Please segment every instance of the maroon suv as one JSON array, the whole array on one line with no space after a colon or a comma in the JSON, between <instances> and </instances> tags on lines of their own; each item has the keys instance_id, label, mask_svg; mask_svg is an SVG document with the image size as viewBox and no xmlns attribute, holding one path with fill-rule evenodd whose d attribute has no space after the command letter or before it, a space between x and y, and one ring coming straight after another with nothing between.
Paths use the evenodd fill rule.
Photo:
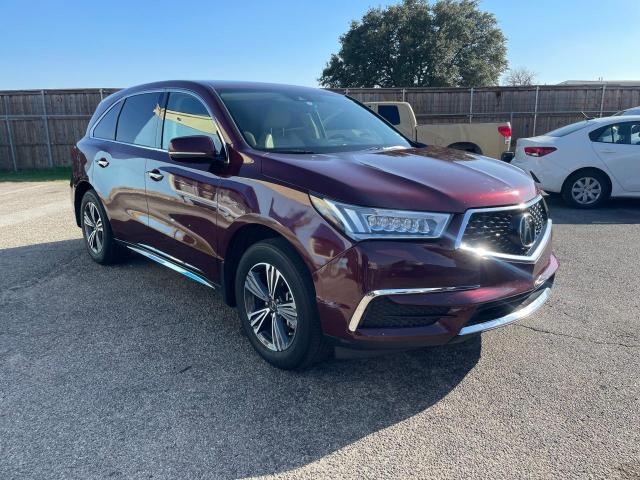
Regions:
<instances>
[{"instance_id":1,"label":"maroon suv","mask_svg":"<svg viewBox=\"0 0 640 480\"><path fill-rule=\"evenodd\" d=\"M169 81L128 88L109 97L98 106L85 135L74 150L71 200L91 258L100 263L112 263L130 249L208 286L220 289L227 304L236 306L250 342L266 360L281 368L302 368L321 358L336 346L373 349L408 348L449 343L513 322L537 310L547 300L558 264L551 247L551 223L544 200L529 177L511 165L470 153L421 145L408 140L383 119L351 98L318 89L255 83Z\"/></svg>"}]
</instances>

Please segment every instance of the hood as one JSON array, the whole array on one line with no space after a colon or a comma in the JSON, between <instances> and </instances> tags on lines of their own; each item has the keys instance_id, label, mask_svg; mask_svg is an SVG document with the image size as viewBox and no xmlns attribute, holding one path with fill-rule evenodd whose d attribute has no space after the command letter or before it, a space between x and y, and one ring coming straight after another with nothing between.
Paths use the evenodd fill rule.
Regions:
<instances>
[{"instance_id":1,"label":"hood","mask_svg":"<svg viewBox=\"0 0 640 480\"><path fill-rule=\"evenodd\" d=\"M266 176L336 200L356 205L386 208L461 213L470 208L511 205L529 201L537 195L535 184L523 171L504 162L456 150L437 147L427 147L418 149L349 152L326 154L299 155L268 153L262 155L262 171Z\"/></svg>"}]
</instances>

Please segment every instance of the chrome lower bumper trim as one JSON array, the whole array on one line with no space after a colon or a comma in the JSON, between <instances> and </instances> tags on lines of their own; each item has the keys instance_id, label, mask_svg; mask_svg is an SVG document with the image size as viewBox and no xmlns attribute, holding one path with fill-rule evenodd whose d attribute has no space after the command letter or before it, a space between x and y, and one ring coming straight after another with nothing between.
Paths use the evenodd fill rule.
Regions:
<instances>
[{"instance_id":1,"label":"chrome lower bumper trim","mask_svg":"<svg viewBox=\"0 0 640 480\"><path fill-rule=\"evenodd\" d=\"M367 307L372 300L378 297L382 296L405 295L418 294L437 293L457 291L477 289L480 285L475 285L473 286L447 287L419 288L407 289L389 289L372 291L366 294L361 300L355 310L350 320L348 327L349 331L355 332L359 325L363 315Z\"/></svg>"},{"instance_id":2,"label":"chrome lower bumper trim","mask_svg":"<svg viewBox=\"0 0 640 480\"><path fill-rule=\"evenodd\" d=\"M530 315L542 307L548 298L551 292L551 288L545 288L536 299L526 306L507 315L496 319L462 328L458 335L459 336L463 336L482 332L500 327L517 321Z\"/></svg>"}]
</instances>

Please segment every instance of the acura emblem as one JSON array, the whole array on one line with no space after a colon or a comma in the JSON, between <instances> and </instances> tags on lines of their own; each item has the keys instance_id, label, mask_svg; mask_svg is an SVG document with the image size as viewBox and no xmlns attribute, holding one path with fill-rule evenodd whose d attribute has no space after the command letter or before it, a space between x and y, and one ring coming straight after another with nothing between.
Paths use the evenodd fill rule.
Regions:
<instances>
[{"instance_id":1,"label":"acura emblem","mask_svg":"<svg viewBox=\"0 0 640 480\"><path fill-rule=\"evenodd\" d=\"M519 237L520 242L524 248L529 248L534 244L536 235L535 232L535 224L532 215L528 213L523 213L519 218L517 230Z\"/></svg>"}]
</instances>

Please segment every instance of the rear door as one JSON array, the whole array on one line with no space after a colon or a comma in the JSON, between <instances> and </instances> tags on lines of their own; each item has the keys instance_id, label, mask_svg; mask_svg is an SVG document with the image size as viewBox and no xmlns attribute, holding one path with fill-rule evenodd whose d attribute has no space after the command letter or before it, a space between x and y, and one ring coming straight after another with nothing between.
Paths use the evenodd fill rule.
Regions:
<instances>
[{"instance_id":1,"label":"rear door","mask_svg":"<svg viewBox=\"0 0 640 480\"><path fill-rule=\"evenodd\" d=\"M640 192L640 121L631 121L618 123L602 127L592 132L589 136L593 147L598 156L607 167L624 190L631 192Z\"/></svg>"},{"instance_id":2,"label":"rear door","mask_svg":"<svg viewBox=\"0 0 640 480\"><path fill-rule=\"evenodd\" d=\"M201 99L194 94L184 91L170 91L163 115L164 120L161 137L161 155L147 162L146 188L150 230L151 234L144 244L188 269L215 281L219 275L218 262L215 256L217 249L216 216L217 212L217 189L220 179L213 171L215 167L209 162L173 161L167 151L170 140L176 137L199 135L207 135L212 138L217 151L221 152L224 148L215 121Z\"/></svg>"},{"instance_id":3,"label":"rear door","mask_svg":"<svg viewBox=\"0 0 640 480\"><path fill-rule=\"evenodd\" d=\"M100 142L100 148L93 160L96 164L92 176L92 184L100 196L107 212L114 235L117 239L137 244L146 236L148 229L145 189L146 161L158 153L160 126L160 107L164 93L159 91L135 94L117 102L97 123L92 132L92 137Z\"/></svg>"}]
</instances>

